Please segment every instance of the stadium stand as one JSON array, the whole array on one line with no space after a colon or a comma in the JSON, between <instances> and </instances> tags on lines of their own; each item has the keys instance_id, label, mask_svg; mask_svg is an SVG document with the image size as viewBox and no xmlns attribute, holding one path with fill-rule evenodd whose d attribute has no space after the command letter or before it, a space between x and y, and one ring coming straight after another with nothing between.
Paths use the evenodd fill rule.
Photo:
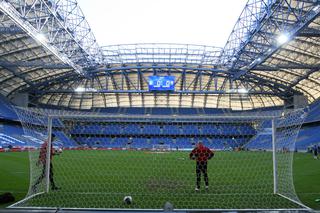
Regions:
<instances>
[{"instance_id":1,"label":"stadium stand","mask_svg":"<svg viewBox=\"0 0 320 213\"><path fill-rule=\"evenodd\" d=\"M146 107L107 107L105 108L93 108L92 110L96 112L99 112L111 114L133 114L140 115L138 114L144 115L148 114L153 115L196 115L215 114L220 114L231 111L226 109L204 108L182 108L166 107L168 108L162 107L158 107L154 108Z\"/></svg>"},{"instance_id":2,"label":"stadium stand","mask_svg":"<svg viewBox=\"0 0 320 213\"><path fill-rule=\"evenodd\" d=\"M76 146L76 142L70 137L66 136L64 132L60 131L54 131L55 136L57 137L57 141L55 143L61 147L66 147L70 148Z\"/></svg>"},{"instance_id":3,"label":"stadium stand","mask_svg":"<svg viewBox=\"0 0 320 213\"><path fill-rule=\"evenodd\" d=\"M18 124L6 123L8 122L2 123L1 121L0 126L0 146L3 147L12 147L16 148L33 147L37 147L43 142L39 140L30 136L24 134L23 128Z\"/></svg>"},{"instance_id":4,"label":"stadium stand","mask_svg":"<svg viewBox=\"0 0 320 213\"><path fill-rule=\"evenodd\" d=\"M305 127L302 127L300 131L296 142L296 146L297 150L302 151L306 151L308 147L309 147L315 144L320 144L320 138L319 134L320 130L320 126L309 126Z\"/></svg>"},{"instance_id":5,"label":"stadium stand","mask_svg":"<svg viewBox=\"0 0 320 213\"><path fill-rule=\"evenodd\" d=\"M251 150L271 150L272 148L272 136L271 129L269 130L265 129L265 131L260 132L251 140L244 146L247 148Z\"/></svg>"},{"instance_id":6,"label":"stadium stand","mask_svg":"<svg viewBox=\"0 0 320 213\"><path fill-rule=\"evenodd\" d=\"M320 100L310 105L308 112L307 118L305 119L305 123L309 123L316 122L320 121Z\"/></svg>"},{"instance_id":7,"label":"stadium stand","mask_svg":"<svg viewBox=\"0 0 320 213\"><path fill-rule=\"evenodd\" d=\"M199 124L191 123L179 123L155 124L146 122L144 123L127 123L109 123L103 126L92 125L86 124L85 128L80 126L75 126L70 135L81 135L84 137L69 137L63 132L57 130L54 132L57 136L56 144L68 148L74 147L78 144L85 144L91 147L119 148L128 146L131 148L152 148L153 145L162 143L169 144L180 149L190 149L196 141L201 140L208 146L217 149L234 148L240 146L244 146L249 149L271 149L271 123L265 123L257 129L248 126L239 126L232 124L215 124L203 123ZM319 137L316 135L319 130L319 101L310 106L310 113L306 119L305 123L302 127L297 140L296 148L300 151L305 151L310 146L319 142ZM175 108L146 108L136 107L130 108L125 107L121 108L107 108L104 112L138 114L147 112L157 115L175 115L176 113L189 115L191 113L203 113L210 115L223 113L223 110L211 109L199 110L201 109ZM1 146L4 147L9 145L22 147L26 145L25 141L29 139L31 145L37 147L41 142L32 142L32 139L24 138L22 128L19 123L14 125L3 122L0 129L1 135ZM0 111L3 119L7 119L15 121L17 117L10 103L4 99L1 99ZM56 127L61 127L62 123L58 119L53 122ZM245 140L238 136L247 136ZM133 137L130 144L126 144L130 141L130 137ZM225 139L212 138L214 137L222 137Z\"/></svg>"},{"instance_id":8,"label":"stadium stand","mask_svg":"<svg viewBox=\"0 0 320 213\"><path fill-rule=\"evenodd\" d=\"M9 101L7 98L0 94L0 119L17 120L18 120L18 117Z\"/></svg>"},{"instance_id":9,"label":"stadium stand","mask_svg":"<svg viewBox=\"0 0 320 213\"><path fill-rule=\"evenodd\" d=\"M152 122L136 123L121 122L119 123L111 123L103 125L97 125L82 123L76 126L71 130L70 134L77 144L81 144L91 147L120 148L130 147L131 148L150 148L156 144L164 144L171 145L180 149L191 149L197 141L202 141L208 146L217 149L224 149L225 147L232 148L238 147L243 145L256 134L256 130L249 124L240 126L241 125L223 123L219 124L197 123L150 123Z\"/></svg>"}]
</instances>

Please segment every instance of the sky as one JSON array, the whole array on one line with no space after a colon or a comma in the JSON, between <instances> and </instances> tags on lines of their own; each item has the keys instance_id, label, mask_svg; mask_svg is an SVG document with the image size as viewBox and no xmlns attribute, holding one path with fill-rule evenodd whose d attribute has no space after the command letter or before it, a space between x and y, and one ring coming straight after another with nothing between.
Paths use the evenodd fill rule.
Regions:
<instances>
[{"instance_id":1,"label":"sky","mask_svg":"<svg viewBox=\"0 0 320 213\"><path fill-rule=\"evenodd\" d=\"M247 1L248 0L77 0L100 46L120 44L149 43L168 43L191 44L196 44L220 47L223 47L227 41L229 36Z\"/></svg>"}]
</instances>

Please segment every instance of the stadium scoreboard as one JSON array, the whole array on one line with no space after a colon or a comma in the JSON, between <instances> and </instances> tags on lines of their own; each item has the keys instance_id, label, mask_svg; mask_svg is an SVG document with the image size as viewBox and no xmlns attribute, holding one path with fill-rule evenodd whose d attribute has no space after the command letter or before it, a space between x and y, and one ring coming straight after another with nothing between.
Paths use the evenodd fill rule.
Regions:
<instances>
[{"instance_id":1,"label":"stadium scoreboard","mask_svg":"<svg viewBox=\"0 0 320 213\"><path fill-rule=\"evenodd\" d=\"M148 87L149 85L149 91L154 91L152 92L159 91L174 91L174 88L175 76L149 76Z\"/></svg>"}]
</instances>

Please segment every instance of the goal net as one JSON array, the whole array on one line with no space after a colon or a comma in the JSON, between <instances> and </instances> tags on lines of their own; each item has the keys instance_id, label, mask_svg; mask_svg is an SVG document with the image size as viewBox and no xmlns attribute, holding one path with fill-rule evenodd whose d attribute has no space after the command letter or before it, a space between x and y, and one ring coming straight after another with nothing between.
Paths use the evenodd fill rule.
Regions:
<instances>
[{"instance_id":1,"label":"goal net","mask_svg":"<svg viewBox=\"0 0 320 213\"><path fill-rule=\"evenodd\" d=\"M30 162L30 187L25 199L13 205L13 207L84 208L115 209L163 209L166 203L171 203L175 209L295 209L307 208L300 201L295 192L292 171L292 165L295 140L306 113L302 110L270 114L265 112L199 116L157 116L153 115L143 116L106 114L32 109L16 109L28 139ZM194 158L190 158L190 153L200 142L214 152L214 157L208 161L204 170L196 166L202 157L201 152ZM122 200L128 195L133 199L131 204ZM163 155L153 153L155 151L168 153ZM200 187L196 190L198 182Z\"/></svg>"}]
</instances>

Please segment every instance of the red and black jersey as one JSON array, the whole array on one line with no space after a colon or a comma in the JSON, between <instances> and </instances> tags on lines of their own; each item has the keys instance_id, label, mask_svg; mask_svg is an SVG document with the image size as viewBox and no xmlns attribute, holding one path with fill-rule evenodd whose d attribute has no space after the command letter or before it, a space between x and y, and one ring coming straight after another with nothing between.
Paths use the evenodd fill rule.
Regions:
<instances>
[{"instance_id":1,"label":"red and black jersey","mask_svg":"<svg viewBox=\"0 0 320 213\"><path fill-rule=\"evenodd\" d=\"M194 159L193 158L198 162L206 162L214 156L214 152L212 151L208 148L201 144L198 144L197 147L192 150L189 156L190 156L190 159Z\"/></svg>"},{"instance_id":2,"label":"red and black jersey","mask_svg":"<svg viewBox=\"0 0 320 213\"><path fill-rule=\"evenodd\" d=\"M45 163L46 165L46 162L47 148L48 142L46 141L41 145L40 150L38 162L44 165ZM54 150L51 142L51 147L50 160L52 160L52 157L54 153Z\"/></svg>"}]
</instances>

